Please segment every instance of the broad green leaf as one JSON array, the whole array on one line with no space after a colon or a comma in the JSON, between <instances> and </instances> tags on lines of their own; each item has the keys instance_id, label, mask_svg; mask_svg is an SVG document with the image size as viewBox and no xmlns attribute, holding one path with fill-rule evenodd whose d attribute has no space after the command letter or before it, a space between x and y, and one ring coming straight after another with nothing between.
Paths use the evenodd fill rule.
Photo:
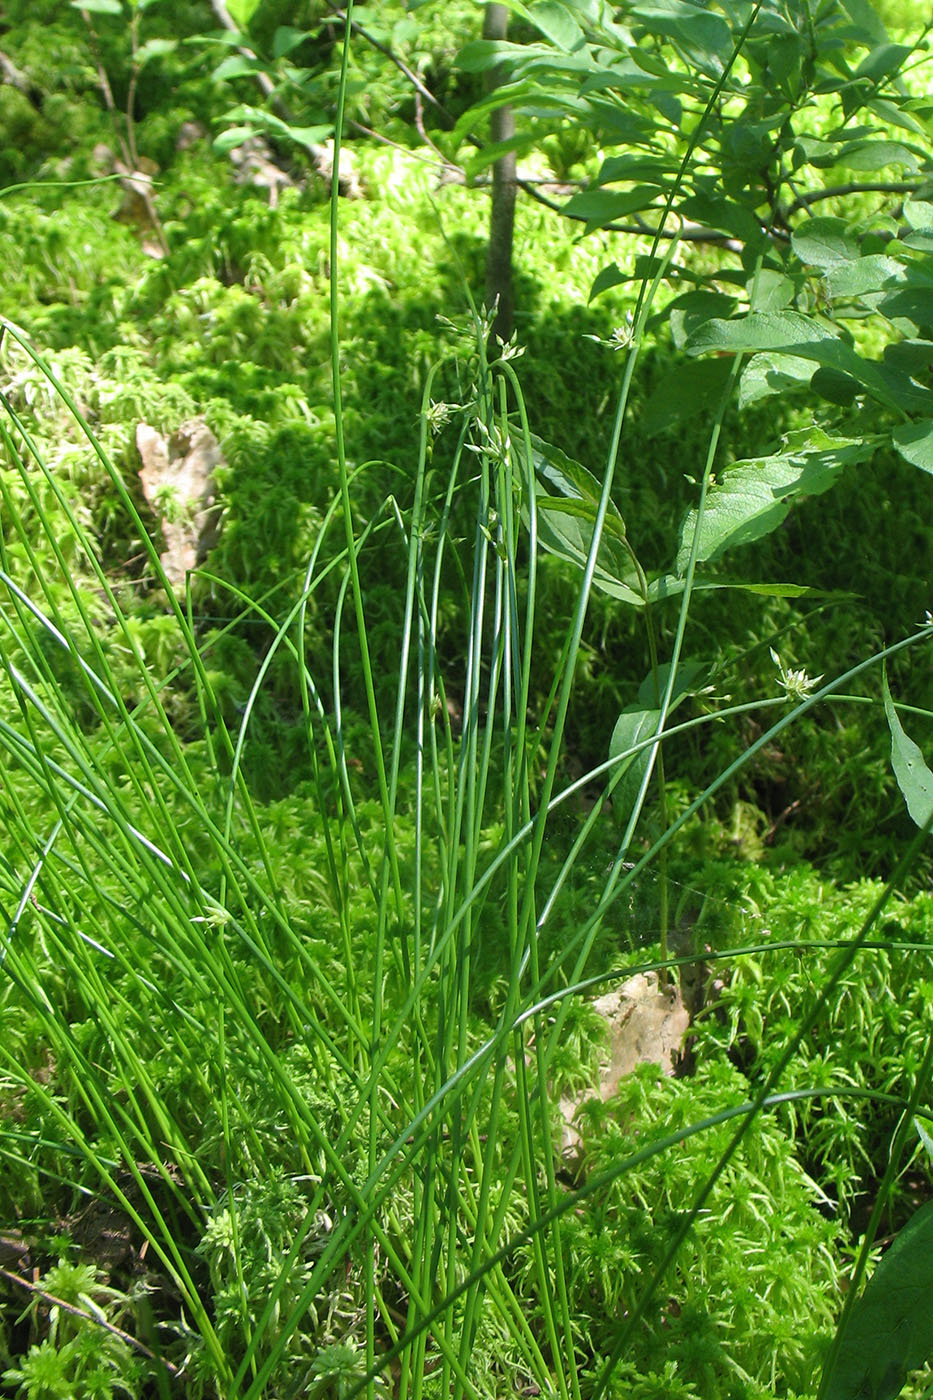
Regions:
<instances>
[{"instance_id":1,"label":"broad green leaf","mask_svg":"<svg viewBox=\"0 0 933 1400\"><path fill-rule=\"evenodd\" d=\"M848 226L843 219L829 217L816 217L808 220L796 228L791 237L792 248L803 263L825 269L829 269L859 258L859 248L857 240L849 233Z\"/></svg>"},{"instance_id":2,"label":"broad green leaf","mask_svg":"<svg viewBox=\"0 0 933 1400\"><path fill-rule=\"evenodd\" d=\"M933 775L924 760L921 750L905 732L895 711L885 671L882 676L884 706L892 738L892 767L911 817L918 827L925 827L933 818ZM933 1293L927 1301L933 1328ZM933 1289L933 1246L930 1250L931 1266L930 1285ZM925 1355L913 1365L920 1365L926 1359ZM933 1349L933 1332L931 1332L931 1349Z\"/></svg>"},{"instance_id":3,"label":"broad green leaf","mask_svg":"<svg viewBox=\"0 0 933 1400\"><path fill-rule=\"evenodd\" d=\"M710 350L724 350L736 352L757 352L771 350L785 350L851 376L872 392L875 397L888 406L910 410L913 401L904 388L872 362L864 360L834 329L830 329L819 321L790 310L779 313L755 313L730 321L712 320L691 336L687 346L688 353L695 354Z\"/></svg>"},{"instance_id":4,"label":"broad green leaf","mask_svg":"<svg viewBox=\"0 0 933 1400\"><path fill-rule=\"evenodd\" d=\"M706 681L709 669L705 663L684 658L678 665L674 686L672 690L669 712L675 708L686 696L697 692ZM658 666L657 675L650 672L642 683L637 694L638 704L645 708L659 708L668 684L672 664L666 662Z\"/></svg>"},{"instance_id":5,"label":"broad green leaf","mask_svg":"<svg viewBox=\"0 0 933 1400\"><path fill-rule=\"evenodd\" d=\"M658 185L640 185L629 191L622 192L600 189L583 191L571 197L563 207L563 212L569 216L587 220L587 231L606 225L621 217L649 209L663 191Z\"/></svg>"},{"instance_id":6,"label":"broad green leaf","mask_svg":"<svg viewBox=\"0 0 933 1400\"><path fill-rule=\"evenodd\" d=\"M733 38L729 25L722 17L712 12L694 9L685 5L667 8L647 5L637 5L628 13L636 23L640 21L650 32L667 38L680 47L686 58L694 63L703 71L717 77L722 74L733 52Z\"/></svg>"},{"instance_id":7,"label":"broad green leaf","mask_svg":"<svg viewBox=\"0 0 933 1400\"><path fill-rule=\"evenodd\" d=\"M151 59L164 56L176 49L178 41L173 39L157 38L151 38L142 44L139 48L136 55L136 63L141 70Z\"/></svg>"},{"instance_id":8,"label":"broad green leaf","mask_svg":"<svg viewBox=\"0 0 933 1400\"><path fill-rule=\"evenodd\" d=\"M886 292L874 303L875 309L893 320L905 320L915 328L915 332L922 332L930 333L933 329L933 287L923 287L908 283L900 285L895 291Z\"/></svg>"},{"instance_id":9,"label":"broad green leaf","mask_svg":"<svg viewBox=\"0 0 933 1400\"><path fill-rule=\"evenodd\" d=\"M764 597L796 598L805 597L848 598L856 595L814 589L804 585L782 582L755 583L734 579L718 578L714 580L703 579L694 581L693 592L698 593L725 590L741 591ZM685 579L668 573L652 581L648 588L648 600L651 604L681 596L685 588Z\"/></svg>"},{"instance_id":10,"label":"broad green leaf","mask_svg":"<svg viewBox=\"0 0 933 1400\"><path fill-rule=\"evenodd\" d=\"M592 301L603 292L628 280L628 276L620 270L617 264L613 262L599 272L595 278L589 294L588 303Z\"/></svg>"},{"instance_id":11,"label":"broad green leaf","mask_svg":"<svg viewBox=\"0 0 933 1400\"><path fill-rule=\"evenodd\" d=\"M869 0L840 0L841 6L865 37L856 34L860 41L867 41L873 44L885 44L888 40L888 35L883 23Z\"/></svg>"},{"instance_id":12,"label":"broad green leaf","mask_svg":"<svg viewBox=\"0 0 933 1400\"><path fill-rule=\"evenodd\" d=\"M720 480L709 488L699 528L697 562L710 561L720 557L726 550L755 541L773 531L785 518L794 497L821 494L834 485L844 466L869 459L874 447L858 439L833 438L816 429L787 435L785 451L771 456L739 462L722 472ZM686 571L697 526L698 511L691 507L683 521L675 569L680 576Z\"/></svg>"},{"instance_id":13,"label":"broad green leaf","mask_svg":"<svg viewBox=\"0 0 933 1400\"><path fill-rule=\"evenodd\" d=\"M738 402L740 408L775 394L782 394L808 386L814 373L812 361L799 357L778 353L763 353L752 356L743 369L740 380Z\"/></svg>"},{"instance_id":14,"label":"broad green leaf","mask_svg":"<svg viewBox=\"0 0 933 1400\"><path fill-rule=\"evenodd\" d=\"M760 271L757 276L751 279L748 285L748 293L750 301L750 310L756 312L770 312L781 311L792 302L796 293L794 282L789 278L774 270L765 268Z\"/></svg>"},{"instance_id":15,"label":"broad green leaf","mask_svg":"<svg viewBox=\"0 0 933 1400\"><path fill-rule=\"evenodd\" d=\"M854 74L856 80L866 77L874 84L880 85L887 78L899 75L905 62L912 55L912 48L902 44L886 43L876 47L862 60Z\"/></svg>"},{"instance_id":16,"label":"broad green leaf","mask_svg":"<svg viewBox=\"0 0 933 1400\"><path fill-rule=\"evenodd\" d=\"M891 167L901 167L912 170L920 167L924 161L924 153L901 142L877 140L859 140L847 143L838 151L833 163L848 170L876 172L880 178Z\"/></svg>"},{"instance_id":17,"label":"broad green leaf","mask_svg":"<svg viewBox=\"0 0 933 1400\"><path fill-rule=\"evenodd\" d=\"M869 254L854 261L834 266L828 269L825 276L825 288L831 297L858 297L881 291L904 279L906 274L903 265L894 259L882 254Z\"/></svg>"},{"instance_id":18,"label":"broad green leaf","mask_svg":"<svg viewBox=\"0 0 933 1400\"><path fill-rule=\"evenodd\" d=\"M731 320L712 319L699 328L691 335L687 348L689 353L697 354L712 350L733 352L761 352L777 350L790 350L809 358L815 358L825 344L838 344L838 332L797 312L785 311L780 313L753 313ZM813 354L807 354L811 347L815 348Z\"/></svg>"},{"instance_id":19,"label":"broad green leaf","mask_svg":"<svg viewBox=\"0 0 933 1400\"><path fill-rule=\"evenodd\" d=\"M536 499L539 542L542 548L582 569L586 564L599 504L600 488L598 481L581 465L553 446L532 435L531 439L536 483ZM644 600L638 586L638 577L625 541L625 524L617 509L610 503L605 519L593 582L600 590L633 606L643 606Z\"/></svg>"},{"instance_id":20,"label":"broad green leaf","mask_svg":"<svg viewBox=\"0 0 933 1400\"><path fill-rule=\"evenodd\" d=\"M933 1353L933 1203L927 1203L915 1212L883 1256L852 1309L828 1378L824 1376L825 1400L893 1400L901 1391L909 1372L922 1366Z\"/></svg>"},{"instance_id":21,"label":"broad green leaf","mask_svg":"<svg viewBox=\"0 0 933 1400\"><path fill-rule=\"evenodd\" d=\"M670 662L659 666L657 676L650 672L638 690L637 704L625 708L619 716L610 739L609 756L613 758L623 754L655 732L660 718L660 704L667 687L670 671ZM651 748L647 747L620 765L623 774L613 791L614 806L619 820L626 821L630 815L650 760ZM668 712L672 713L687 696L696 692L706 680L708 668L701 663L684 659L678 666Z\"/></svg>"},{"instance_id":22,"label":"broad green leaf","mask_svg":"<svg viewBox=\"0 0 933 1400\"><path fill-rule=\"evenodd\" d=\"M716 403L721 397L732 368L731 361L712 358L679 367L664 379L647 401L641 421L642 430L647 438L651 438L694 417L708 405Z\"/></svg>"},{"instance_id":23,"label":"broad green leaf","mask_svg":"<svg viewBox=\"0 0 933 1400\"><path fill-rule=\"evenodd\" d=\"M690 337L710 320L720 318L725 319L735 307L735 299L707 289L698 289L682 294L667 306L666 313L669 320L673 345L679 350L685 347ZM642 276L654 275L646 269Z\"/></svg>"},{"instance_id":24,"label":"broad green leaf","mask_svg":"<svg viewBox=\"0 0 933 1400\"><path fill-rule=\"evenodd\" d=\"M123 14L123 7L119 0L72 0L72 7L93 14L119 15Z\"/></svg>"},{"instance_id":25,"label":"broad green leaf","mask_svg":"<svg viewBox=\"0 0 933 1400\"><path fill-rule=\"evenodd\" d=\"M845 407L851 406L857 396L859 389L857 381L850 376L831 368L818 366L810 381L810 388L824 400Z\"/></svg>"},{"instance_id":26,"label":"broad green leaf","mask_svg":"<svg viewBox=\"0 0 933 1400\"><path fill-rule=\"evenodd\" d=\"M563 52L571 52L583 44L584 36L578 22L566 5L557 0L538 0L538 2L528 6L528 15L532 23Z\"/></svg>"},{"instance_id":27,"label":"broad green leaf","mask_svg":"<svg viewBox=\"0 0 933 1400\"><path fill-rule=\"evenodd\" d=\"M761 226L752 211L730 199L705 193L696 193L682 200L678 206L678 212L696 222L739 239L745 243L754 244L763 238Z\"/></svg>"},{"instance_id":28,"label":"broad green leaf","mask_svg":"<svg viewBox=\"0 0 933 1400\"><path fill-rule=\"evenodd\" d=\"M255 128L247 125L242 125L230 128L216 136L212 143L214 149L223 154L241 145L255 134Z\"/></svg>"},{"instance_id":29,"label":"broad green leaf","mask_svg":"<svg viewBox=\"0 0 933 1400\"><path fill-rule=\"evenodd\" d=\"M227 0L226 9L238 28L245 31L258 7L260 0Z\"/></svg>"},{"instance_id":30,"label":"broad green leaf","mask_svg":"<svg viewBox=\"0 0 933 1400\"><path fill-rule=\"evenodd\" d=\"M909 112L905 110L907 104L897 105L889 101L875 96L870 98L868 104L872 112L881 118L888 125L900 128L920 137L925 140L927 136L927 131L924 125L912 117Z\"/></svg>"},{"instance_id":31,"label":"broad green leaf","mask_svg":"<svg viewBox=\"0 0 933 1400\"><path fill-rule=\"evenodd\" d=\"M903 216L912 229L924 231L933 230L933 203L907 196L903 205Z\"/></svg>"},{"instance_id":32,"label":"broad green leaf","mask_svg":"<svg viewBox=\"0 0 933 1400\"><path fill-rule=\"evenodd\" d=\"M214 71L213 76L215 80L221 81L247 75L253 75L262 68L257 59L252 59L240 54L231 54L223 60Z\"/></svg>"},{"instance_id":33,"label":"broad green leaf","mask_svg":"<svg viewBox=\"0 0 933 1400\"><path fill-rule=\"evenodd\" d=\"M278 59L290 53L304 42L309 36L308 31L288 26L281 26L275 30L273 38L273 58Z\"/></svg>"},{"instance_id":34,"label":"broad green leaf","mask_svg":"<svg viewBox=\"0 0 933 1400\"><path fill-rule=\"evenodd\" d=\"M603 161L598 177L598 186L603 187L614 182L625 181L649 180L660 185L664 184L678 172L678 162L663 158L632 153L619 156L610 157Z\"/></svg>"},{"instance_id":35,"label":"broad green leaf","mask_svg":"<svg viewBox=\"0 0 933 1400\"><path fill-rule=\"evenodd\" d=\"M610 740L609 757L614 758L629 751L639 742L651 736L656 731L661 710L629 707L619 715ZM647 747L618 765L622 775L613 790L613 801L618 821L625 822L631 814L651 758L652 749Z\"/></svg>"},{"instance_id":36,"label":"broad green leaf","mask_svg":"<svg viewBox=\"0 0 933 1400\"><path fill-rule=\"evenodd\" d=\"M899 453L909 462L925 471L933 473L933 419L925 419L913 423L896 427L892 434L892 440Z\"/></svg>"}]
</instances>

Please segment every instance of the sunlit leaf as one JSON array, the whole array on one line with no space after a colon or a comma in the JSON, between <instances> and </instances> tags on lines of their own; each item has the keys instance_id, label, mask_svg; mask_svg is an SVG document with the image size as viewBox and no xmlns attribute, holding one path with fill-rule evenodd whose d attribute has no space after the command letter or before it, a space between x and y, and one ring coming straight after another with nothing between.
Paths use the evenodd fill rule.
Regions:
<instances>
[{"instance_id":1,"label":"sunlit leaf","mask_svg":"<svg viewBox=\"0 0 933 1400\"><path fill-rule=\"evenodd\" d=\"M257 9L259 5L259 0L227 0L226 8L231 18L240 30L245 30Z\"/></svg>"},{"instance_id":2,"label":"sunlit leaf","mask_svg":"<svg viewBox=\"0 0 933 1400\"><path fill-rule=\"evenodd\" d=\"M557 0L540 0L528 6L528 15L534 25L562 51L571 52L584 42L583 33L576 19L566 5Z\"/></svg>"},{"instance_id":3,"label":"sunlit leaf","mask_svg":"<svg viewBox=\"0 0 933 1400\"><path fill-rule=\"evenodd\" d=\"M625 753L655 732L660 718L660 704L667 687L670 674L670 663L658 667L658 674L649 673L639 689L637 703L624 709L619 716L610 739L609 756L613 758ZM620 765L623 774L613 792L614 805L618 819L624 822L630 815L650 760L652 748L646 747ZM678 666L668 711L669 715L690 694L696 693L707 677L708 668L700 663L686 659Z\"/></svg>"},{"instance_id":4,"label":"sunlit leaf","mask_svg":"<svg viewBox=\"0 0 933 1400\"><path fill-rule=\"evenodd\" d=\"M743 369L740 381L738 401L740 409L767 397L807 387L814 373L812 361L795 356L779 353L763 353L752 356Z\"/></svg>"},{"instance_id":5,"label":"sunlit leaf","mask_svg":"<svg viewBox=\"0 0 933 1400\"><path fill-rule=\"evenodd\" d=\"M680 47L685 57L704 71L715 76L720 76L733 52L733 37L729 25L720 15L707 11L690 9L686 6L665 8L645 4L635 6L630 12L633 20L642 22L651 33L664 36Z\"/></svg>"},{"instance_id":6,"label":"sunlit leaf","mask_svg":"<svg viewBox=\"0 0 933 1400\"><path fill-rule=\"evenodd\" d=\"M600 227L626 216L649 209L663 191L659 185L640 185L629 191L616 191L604 189L585 190L573 196L563 207L564 213L572 217L586 220L588 229Z\"/></svg>"},{"instance_id":7,"label":"sunlit leaf","mask_svg":"<svg viewBox=\"0 0 933 1400\"><path fill-rule=\"evenodd\" d=\"M703 515L699 523L697 561L712 561L728 550L754 541L772 532L785 519L792 498L820 494L834 485L844 467L870 458L874 448L858 439L832 438L818 430L797 433L787 435L785 451L766 457L742 461L725 470L708 491ZM694 507L684 516L675 568L682 575L687 567L697 526L698 511Z\"/></svg>"},{"instance_id":8,"label":"sunlit leaf","mask_svg":"<svg viewBox=\"0 0 933 1400\"><path fill-rule=\"evenodd\" d=\"M214 71L213 76L215 80L221 81L247 75L254 75L261 66L257 60L248 58L244 55L238 54L231 54L220 63Z\"/></svg>"},{"instance_id":9,"label":"sunlit leaf","mask_svg":"<svg viewBox=\"0 0 933 1400\"><path fill-rule=\"evenodd\" d=\"M177 46L177 39L151 38L140 46L136 55L136 63L141 70L151 59L164 56L174 51Z\"/></svg>"},{"instance_id":10,"label":"sunlit leaf","mask_svg":"<svg viewBox=\"0 0 933 1400\"><path fill-rule=\"evenodd\" d=\"M698 329L688 342L687 351L694 354L710 350L749 352L784 350L849 375L870 390L875 397L888 406L909 408L913 403L906 386L902 386L874 363L863 359L842 337L840 333L817 320L791 310L778 313L753 313L731 321L711 320Z\"/></svg>"},{"instance_id":11,"label":"sunlit leaf","mask_svg":"<svg viewBox=\"0 0 933 1400\"><path fill-rule=\"evenodd\" d=\"M828 217L817 217L808 220L795 229L791 238L792 247L801 262L824 269L832 268L841 263L847 263L859 257L859 245L843 219Z\"/></svg>"}]
</instances>

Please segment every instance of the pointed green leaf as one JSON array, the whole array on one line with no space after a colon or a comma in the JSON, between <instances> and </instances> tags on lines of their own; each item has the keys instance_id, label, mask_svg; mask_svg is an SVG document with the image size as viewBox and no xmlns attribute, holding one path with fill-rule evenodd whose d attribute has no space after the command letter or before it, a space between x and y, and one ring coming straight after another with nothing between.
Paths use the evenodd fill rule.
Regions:
<instances>
[{"instance_id":1,"label":"pointed green leaf","mask_svg":"<svg viewBox=\"0 0 933 1400\"><path fill-rule=\"evenodd\" d=\"M752 211L730 199L704 192L691 195L680 202L677 211L690 219L739 239L743 242L753 244L762 239L762 227Z\"/></svg>"},{"instance_id":2,"label":"pointed green leaf","mask_svg":"<svg viewBox=\"0 0 933 1400\"><path fill-rule=\"evenodd\" d=\"M303 43L306 39L310 37L308 31L285 25L276 29L273 38L273 58L278 59L287 55Z\"/></svg>"},{"instance_id":3,"label":"pointed green leaf","mask_svg":"<svg viewBox=\"0 0 933 1400\"><path fill-rule=\"evenodd\" d=\"M803 263L825 269L831 268L859 258L859 246L857 240L849 233L848 226L843 219L829 217L814 217L800 225L792 234L791 241L794 252Z\"/></svg>"},{"instance_id":4,"label":"pointed green leaf","mask_svg":"<svg viewBox=\"0 0 933 1400\"><path fill-rule=\"evenodd\" d=\"M909 1372L922 1366L933 1353L933 1203L928 1203L917 1210L884 1255L852 1309L829 1375L823 1379L825 1400L892 1400L900 1393Z\"/></svg>"},{"instance_id":5,"label":"pointed green leaf","mask_svg":"<svg viewBox=\"0 0 933 1400\"><path fill-rule=\"evenodd\" d=\"M826 272L825 280L826 290L832 298L857 297L891 288L906 277L902 263L882 254L870 254L849 263L834 266Z\"/></svg>"},{"instance_id":6,"label":"pointed green leaf","mask_svg":"<svg viewBox=\"0 0 933 1400\"><path fill-rule=\"evenodd\" d=\"M903 214L905 219L912 229L920 231L933 231L933 203L908 196L904 201Z\"/></svg>"},{"instance_id":7,"label":"pointed green leaf","mask_svg":"<svg viewBox=\"0 0 933 1400\"><path fill-rule=\"evenodd\" d=\"M252 126L242 125L230 128L215 137L212 144L215 150L223 154L241 145L256 133Z\"/></svg>"},{"instance_id":8,"label":"pointed green leaf","mask_svg":"<svg viewBox=\"0 0 933 1400\"><path fill-rule=\"evenodd\" d=\"M740 408L775 394L783 394L808 386L814 373L813 363L803 358L779 353L763 353L752 356L743 369L739 388L738 403Z\"/></svg>"},{"instance_id":9,"label":"pointed green leaf","mask_svg":"<svg viewBox=\"0 0 933 1400\"><path fill-rule=\"evenodd\" d=\"M705 663L684 658L678 665L669 707L669 713L687 696L696 693L707 680L709 669ZM659 665L656 676L650 672L640 686L637 696L638 703L645 708L659 708L667 687L672 664L666 662Z\"/></svg>"},{"instance_id":10,"label":"pointed green leaf","mask_svg":"<svg viewBox=\"0 0 933 1400\"><path fill-rule=\"evenodd\" d=\"M784 582L762 583L750 583L742 580L718 578L714 580L698 580L694 582L693 592L719 591L724 589L747 592L757 596L787 598L811 597L844 599L856 595L818 590L802 585ZM653 603L681 596L685 587L685 579L668 573L652 581L648 588L648 602Z\"/></svg>"},{"instance_id":11,"label":"pointed green leaf","mask_svg":"<svg viewBox=\"0 0 933 1400\"><path fill-rule=\"evenodd\" d=\"M159 38L151 38L140 46L136 55L136 61L138 68L142 69L150 60L167 55L176 49L178 41L173 39Z\"/></svg>"},{"instance_id":12,"label":"pointed green leaf","mask_svg":"<svg viewBox=\"0 0 933 1400\"><path fill-rule=\"evenodd\" d=\"M588 303L605 291L628 280L626 275L619 268L617 263L613 262L599 272L594 280L588 299Z\"/></svg>"},{"instance_id":13,"label":"pointed green leaf","mask_svg":"<svg viewBox=\"0 0 933 1400\"><path fill-rule=\"evenodd\" d=\"M620 714L610 739L609 756L613 758L626 753L637 743L649 737L655 732L660 716L660 710L629 707ZM622 775L613 791L613 802L618 819L624 823L631 814L642 782L650 761L651 748L647 747L619 764Z\"/></svg>"},{"instance_id":14,"label":"pointed green leaf","mask_svg":"<svg viewBox=\"0 0 933 1400\"><path fill-rule=\"evenodd\" d=\"M885 44L888 40L888 35L884 25L873 6L869 0L841 0L842 7L852 20L864 34L865 39L875 44ZM862 34L857 37L862 41Z\"/></svg>"},{"instance_id":15,"label":"pointed green leaf","mask_svg":"<svg viewBox=\"0 0 933 1400\"><path fill-rule=\"evenodd\" d=\"M875 173L880 178L885 178L885 174L892 166L913 170L921 166L924 160L923 152L898 141L873 139L852 141L843 146L836 156L834 163L846 169Z\"/></svg>"},{"instance_id":16,"label":"pointed green leaf","mask_svg":"<svg viewBox=\"0 0 933 1400\"><path fill-rule=\"evenodd\" d=\"M793 497L820 494L834 485L844 466L869 459L874 448L858 439L833 438L819 431L806 430L786 436L786 450L772 456L742 461L725 470L718 482L709 488L699 528L697 562L718 559L726 550L755 541L773 531L785 518ZM690 509L684 518L675 569L681 576L686 569L697 528L697 509Z\"/></svg>"},{"instance_id":17,"label":"pointed green leaf","mask_svg":"<svg viewBox=\"0 0 933 1400\"><path fill-rule=\"evenodd\" d=\"M754 312L780 312L792 302L796 293L795 283L788 277L771 269L762 269L756 277L752 278L748 286L749 309Z\"/></svg>"},{"instance_id":18,"label":"pointed green leaf","mask_svg":"<svg viewBox=\"0 0 933 1400\"><path fill-rule=\"evenodd\" d=\"M531 439L536 486L538 537L542 548L582 569L586 566L599 504L600 486L596 478L580 464L555 447L532 434ZM605 518L593 583L595 588L633 606L644 606L644 600L638 588L638 578L625 538L624 520L611 502Z\"/></svg>"},{"instance_id":19,"label":"pointed green leaf","mask_svg":"<svg viewBox=\"0 0 933 1400\"><path fill-rule=\"evenodd\" d=\"M933 818L933 775L924 760L921 750L905 732L895 711L886 676L883 672L882 679L884 705L892 738L892 767L911 817L919 827L925 827ZM933 1287L933 1250L931 1250L931 1287ZM933 1325L933 1309L931 1309L931 1325ZM933 1294L929 1300L933 1304Z\"/></svg>"},{"instance_id":20,"label":"pointed green leaf","mask_svg":"<svg viewBox=\"0 0 933 1400\"><path fill-rule=\"evenodd\" d=\"M657 676L650 672L638 690L637 703L622 710L610 739L609 756L613 758L624 754L656 731L660 716L660 704L667 687L671 663L665 663L658 668ZM619 820L626 821L630 815L650 760L651 748L647 747L620 764L623 774L613 792L614 805ZM684 660L678 666L668 711L669 715L688 695L695 694L705 681L708 674L708 667L696 661Z\"/></svg>"},{"instance_id":21,"label":"pointed green leaf","mask_svg":"<svg viewBox=\"0 0 933 1400\"><path fill-rule=\"evenodd\" d=\"M584 35L576 19L567 7L558 0L540 0L528 7L528 16L533 24L553 43L561 50L569 53L583 44Z\"/></svg>"},{"instance_id":22,"label":"pointed green leaf","mask_svg":"<svg viewBox=\"0 0 933 1400\"><path fill-rule=\"evenodd\" d=\"M670 40L680 48L688 60L705 72L717 77L723 73L733 51L733 37L728 23L720 16L708 11L698 10L684 5L667 7L646 5L635 6L630 12L633 19L642 23L651 33L660 35Z\"/></svg>"},{"instance_id":23,"label":"pointed green leaf","mask_svg":"<svg viewBox=\"0 0 933 1400\"><path fill-rule=\"evenodd\" d=\"M650 438L670 429L695 416L703 405L715 403L722 395L732 368L730 360L712 358L681 366L665 378L646 403L641 423L645 436Z\"/></svg>"},{"instance_id":24,"label":"pointed green leaf","mask_svg":"<svg viewBox=\"0 0 933 1400\"><path fill-rule=\"evenodd\" d=\"M619 218L649 209L663 191L656 185L640 185L629 191L619 191L604 189L585 190L572 196L563 207L563 212L568 216L586 220L588 231L604 226Z\"/></svg>"},{"instance_id":25,"label":"pointed green leaf","mask_svg":"<svg viewBox=\"0 0 933 1400\"><path fill-rule=\"evenodd\" d=\"M710 350L726 350L736 352L758 352L770 350L785 350L853 377L886 406L909 409L913 399L905 399L898 386L873 362L863 359L838 333L817 320L791 310L778 313L752 313L731 321L711 320L689 338L687 352L694 355Z\"/></svg>"},{"instance_id":26,"label":"pointed green leaf","mask_svg":"<svg viewBox=\"0 0 933 1400\"><path fill-rule=\"evenodd\" d=\"M259 0L227 0L227 11L240 30L246 30L259 4Z\"/></svg>"},{"instance_id":27,"label":"pointed green leaf","mask_svg":"<svg viewBox=\"0 0 933 1400\"><path fill-rule=\"evenodd\" d=\"M222 81L246 75L254 75L261 70L261 64L255 59L251 59L239 54L231 54L221 61L214 71L213 78L217 81Z\"/></svg>"}]
</instances>

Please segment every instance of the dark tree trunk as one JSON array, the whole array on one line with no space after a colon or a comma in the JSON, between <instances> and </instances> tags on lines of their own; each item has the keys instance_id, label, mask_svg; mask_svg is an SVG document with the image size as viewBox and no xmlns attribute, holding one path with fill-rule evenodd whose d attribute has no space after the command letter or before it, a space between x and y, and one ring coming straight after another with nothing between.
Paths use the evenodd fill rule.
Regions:
<instances>
[{"instance_id":1,"label":"dark tree trunk","mask_svg":"<svg viewBox=\"0 0 933 1400\"><path fill-rule=\"evenodd\" d=\"M514 307L512 284L512 255L516 190L516 158L514 152L509 152L496 162L493 168L492 201L486 268L486 305L491 308L499 300L493 331L504 341L512 334ZM486 7L483 29L484 39L500 40L507 38L508 10L504 4L492 3ZM514 113L510 106L503 106L493 112L491 120L491 139L493 143L510 139L515 133ZM494 89L502 79L497 68L490 74L489 89Z\"/></svg>"}]
</instances>

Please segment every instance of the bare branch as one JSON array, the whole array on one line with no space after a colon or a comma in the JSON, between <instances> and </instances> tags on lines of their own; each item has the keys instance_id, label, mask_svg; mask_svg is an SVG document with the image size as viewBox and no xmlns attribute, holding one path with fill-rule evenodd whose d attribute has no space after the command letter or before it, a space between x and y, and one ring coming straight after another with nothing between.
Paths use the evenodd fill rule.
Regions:
<instances>
[{"instance_id":1,"label":"bare branch","mask_svg":"<svg viewBox=\"0 0 933 1400\"><path fill-rule=\"evenodd\" d=\"M785 212L785 217L789 218L802 209L809 209L810 205L822 200L870 192L907 194L917 192L926 182L908 181L851 182L800 194L790 205Z\"/></svg>"},{"instance_id":2,"label":"bare branch","mask_svg":"<svg viewBox=\"0 0 933 1400\"><path fill-rule=\"evenodd\" d=\"M685 223L678 229L658 229L640 220L633 224L622 224L612 223L601 226L601 231L606 231L653 238L672 239L676 237L685 242L718 244L734 251L741 251L743 245L733 237L698 224ZM587 216L570 212L544 194L537 186L539 181L525 180L520 177L515 181L519 187L539 203L569 219L579 222L588 222Z\"/></svg>"}]
</instances>

